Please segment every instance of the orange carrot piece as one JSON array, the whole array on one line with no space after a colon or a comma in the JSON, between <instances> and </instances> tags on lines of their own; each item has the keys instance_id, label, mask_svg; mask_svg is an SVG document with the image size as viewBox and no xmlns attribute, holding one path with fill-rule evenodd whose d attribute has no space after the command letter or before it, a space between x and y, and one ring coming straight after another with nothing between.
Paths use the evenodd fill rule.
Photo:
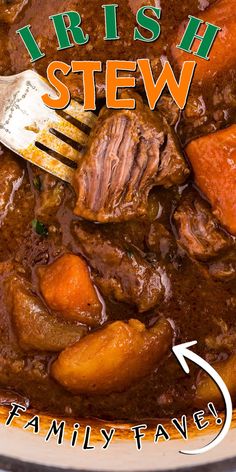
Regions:
<instances>
[{"instance_id":1,"label":"orange carrot piece","mask_svg":"<svg viewBox=\"0 0 236 472\"><path fill-rule=\"evenodd\" d=\"M65 319L78 321L91 326L96 326L101 322L102 312L102 306L91 279L87 265L83 259L73 254L65 254L50 265L46 266L42 266L38 268L38 273L40 281L40 289L45 300L51 309L61 312Z\"/></svg>"},{"instance_id":2,"label":"orange carrot piece","mask_svg":"<svg viewBox=\"0 0 236 472\"><path fill-rule=\"evenodd\" d=\"M197 63L194 76L194 81L198 81L211 79L212 80L217 73L230 70L236 66L235 44L236 42L236 21L235 17L236 5L236 0L219 0L202 13L200 13L196 16L204 21L215 25L221 27L222 31L219 31L209 54L209 60L203 59L185 52L175 47L179 44L182 38L187 24L189 20L183 22L180 26L175 43L172 47L172 55L180 70L184 61L195 60ZM195 52L199 46L199 40L195 39L192 49ZM198 33L202 36L206 28L205 24L200 26Z\"/></svg>"},{"instance_id":3,"label":"orange carrot piece","mask_svg":"<svg viewBox=\"0 0 236 472\"><path fill-rule=\"evenodd\" d=\"M189 143L186 148L187 155L192 165L195 175L195 181L200 189L210 201L216 216L225 227L236 236L236 124L217 132L197 139Z\"/></svg>"}]
</instances>

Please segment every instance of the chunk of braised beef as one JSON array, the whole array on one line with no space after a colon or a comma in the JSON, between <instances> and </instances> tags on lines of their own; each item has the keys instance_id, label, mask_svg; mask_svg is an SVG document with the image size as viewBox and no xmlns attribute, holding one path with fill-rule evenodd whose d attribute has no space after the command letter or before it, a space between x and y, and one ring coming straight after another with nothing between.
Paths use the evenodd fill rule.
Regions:
<instances>
[{"instance_id":1,"label":"chunk of braised beef","mask_svg":"<svg viewBox=\"0 0 236 472\"><path fill-rule=\"evenodd\" d=\"M178 235L178 242L181 247L188 252L189 255L194 258L201 261L206 261L221 255L231 248L234 244L234 239L220 227L218 220L214 217L208 204L194 191L190 191L185 194L174 214L174 221L177 227Z\"/></svg>"},{"instance_id":2,"label":"chunk of braised beef","mask_svg":"<svg viewBox=\"0 0 236 472\"><path fill-rule=\"evenodd\" d=\"M148 249L159 256L163 259L172 254L175 248L176 244L173 235L166 229L164 225L158 222L158 220L151 223L150 227L145 239L146 243Z\"/></svg>"},{"instance_id":3,"label":"chunk of braised beef","mask_svg":"<svg viewBox=\"0 0 236 472\"><path fill-rule=\"evenodd\" d=\"M174 126L178 122L180 115L180 110L178 106L170 95L162 95L159 100L158 103L158 111L160 111L163 115L167 121L169 125Z\"/></svg>"},{"instance_id":4,"label":"chunk of braised beef","mask_svg":"<svg viewBox=\"0 0 236 472\"><path fill-rule=\"evenodd\" d=\"M93 271L96 283L103 295L115 300L128 303L138 307L139 312L144 312L158 305L163 298L165 292L165 288L162 281L163 271L161 267L148 262L138 250L131 245L122 244L118 239L112 239L98 228L94 229L88 229L81 225L76 223L73 227L73 231L78 242L79 250L88 261Z\"/></svg>"},{"instance_id":5,"label":"chunk of braised beef","mask_svg":"<svg viewBox=\"0 0 236 472\"><path fill-rule=\"evenodd\" d=\"M181 153L176 136L160 113L152 112L143 102L140 96L136 96L136 110L115 110L102 109L95 127L91 135L86 153L75 174L74 185L78 198L74 212L79 216L92 221L107 222L123 221L146 215L148 196L153 186L162 185L166 187L184 182L189 174L189 169Z\"/></svg>"},{"instance_id":6,"label":"chunk of braised beef","mask_svg":"<svg viewBox=\"0 0 236 472\"><path fill-rule=\"evenodd\" d=\"M172 128L168 126L166 129L167 131L165 137L165 144L162 149L159 168L157 174L156 173L155 185L161 185L167 188L175 185L179 185L184 183L190 172L185 162L179 146L178 138Z\"/></svg>"}]
</instances>

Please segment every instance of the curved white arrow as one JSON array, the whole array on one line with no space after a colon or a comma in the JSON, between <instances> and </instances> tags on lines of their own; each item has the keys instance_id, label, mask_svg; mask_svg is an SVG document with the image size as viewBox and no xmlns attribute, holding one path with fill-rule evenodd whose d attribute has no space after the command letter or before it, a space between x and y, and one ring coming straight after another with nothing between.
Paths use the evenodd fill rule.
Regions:
<instances>
[{"instance_id":1,"label":"curved white arrow","mask_svg":"<svg viewBox=\"0 0 236 472\"><path fill-rule=\"evenodd\" d=\"M202 448L193 450L192 451L188 450L178 451L183 454L194 455L204 453L212 449L218 445L225 437L230 429L232 418L232 402L230 394L227 387L221 377L213 367L202 358L188 348L198 343L197 341L193 341L178 345L173 347L172 350L184 371L189 375L189 368L185 359L186 358L190 360L201 367L205 371L206 371L218 386L223 396L225 404L225 418L224 423L220 431L216 437L207 445Z\"/></svg>"}]
</instances>

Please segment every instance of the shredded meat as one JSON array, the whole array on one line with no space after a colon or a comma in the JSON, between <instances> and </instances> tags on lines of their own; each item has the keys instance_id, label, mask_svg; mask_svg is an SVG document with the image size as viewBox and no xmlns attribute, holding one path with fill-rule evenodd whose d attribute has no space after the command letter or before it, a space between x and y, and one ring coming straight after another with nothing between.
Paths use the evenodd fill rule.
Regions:
<instances>
[{"instance_id":1,"label":"shredded meat","mask_svg":"<svg viewBox=\"0 0 236 472\"><path fill-rule=\"evenodd\" d=\"M99 229L85 229L82 225L74 224L74 232L79 244L79 248L83 255L88 261L94 273L96 283L104 295L116 300L132 304L137 306L140 312L144 312L156 306L164 297L163 270L160 266L154 265L147 261L137 249L131 246L123 247L120 242L113 240L108 237Z\"/></svg>"},{"instance_id":2,"label":"shredded meat","mask_svg":"<svg viewBox=\"0 0 236 472\"><path fill-rule=\"evenodd\" d=\"M174 214L174 220L178 228L179 244L189 253L191 257L195 258L201 261L205 261L220 255L233 246L234 242L233 238L220 227L218 222L211 212L210 208L204 200L194 192L190 191L183 198L179 206Z\"/></svg>"},{"instance_id":3,"label":"shredded meat","mask_svg":"<svg viewBox=\"0 0 236 472\"><path fill-rule=\"evenodd\" d=\"M100 114L97 124L90 138L87 151L75 175L74 185L78 199L74 210L77 215L89 220L101 222L111 222L127 220L145 215L147 211L147 201L150 190L157 185L162 185L166 187L183 183L189 174L189 170L180 151L177 139L169 126L161 114L150 111L143 103L140 96L136 100L137 105L135 110L127 110L111 111L104 108Z\"/></svg>"}]
</instances>

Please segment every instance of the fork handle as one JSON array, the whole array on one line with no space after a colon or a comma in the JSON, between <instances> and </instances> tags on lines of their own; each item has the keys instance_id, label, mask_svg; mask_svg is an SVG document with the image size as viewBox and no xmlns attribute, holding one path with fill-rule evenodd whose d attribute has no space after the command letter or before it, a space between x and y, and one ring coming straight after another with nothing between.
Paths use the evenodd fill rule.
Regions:
<instances>
[{"instance_id":1,"label":"fork handle","mask_svg":"<svg viewBox=\"0 0 236 472\"><path fill-rule=\"evenodd\" d=\"M10 101L12 101L12 97L16 96L17 92L21 89L21 83L25 82L26 76L29 83L30 83L34 80L38 73L28 70L15 75L7 76L0 76L0 124Z\"/></svg>"},{"instance_id":2,"label":"fork handle","mask_svg":"<svg viewBox=\"0 0 236 472\"><path fill-rule=\"evenodd\" d=\"M3 109L5 109L5 107L9 99L19 87L19 83L21 79L22 75L23 74L16 74L18 75L6 76L0 76L0 117L1 115L1 110L3 113Z\"/></svg>"}]
</instances>

